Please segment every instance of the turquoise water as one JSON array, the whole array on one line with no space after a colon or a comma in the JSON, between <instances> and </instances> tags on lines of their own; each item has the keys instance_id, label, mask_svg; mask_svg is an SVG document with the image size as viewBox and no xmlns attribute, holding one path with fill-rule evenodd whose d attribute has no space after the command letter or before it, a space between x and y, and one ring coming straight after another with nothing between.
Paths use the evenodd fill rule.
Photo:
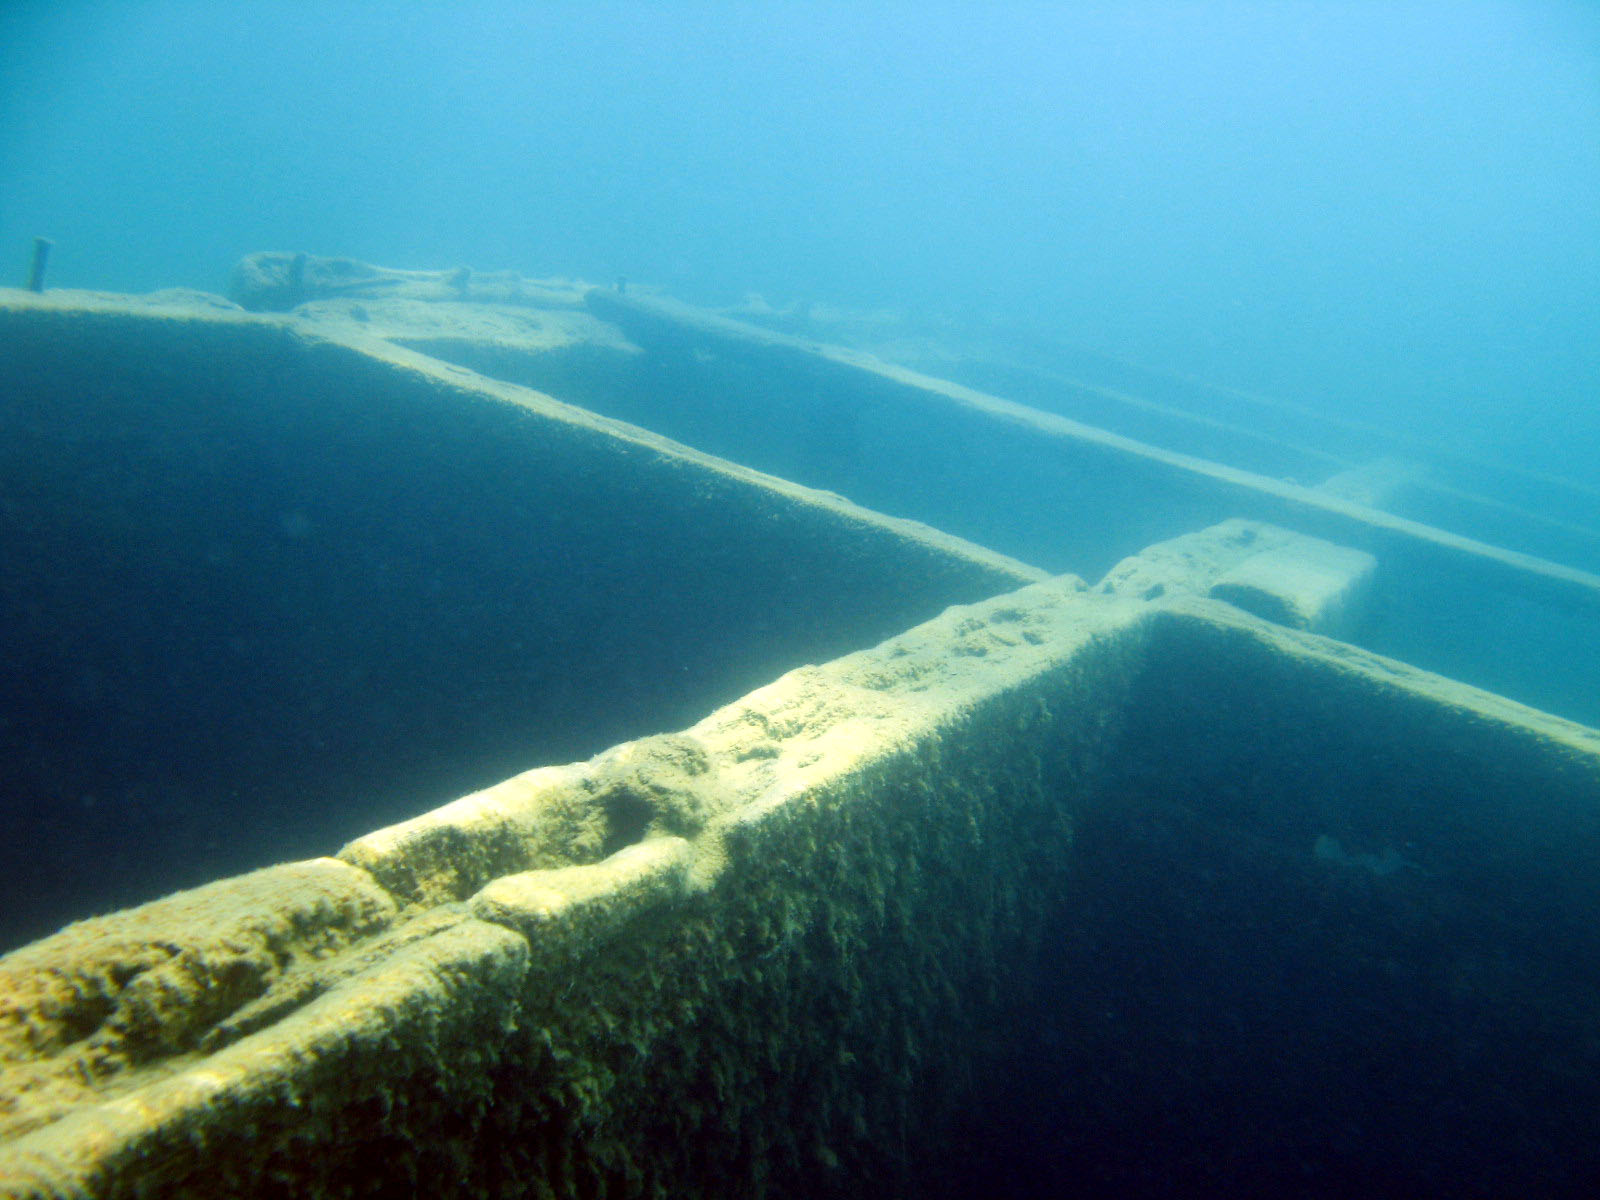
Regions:
<instances>
[{"instance_id":1,"label":"turquoise water","mask_svg":"<svg viewBox=\"0 0 1600 1200\"><path fill-rule=\"evenodd\" d=\"M57 2L10 0L0 14L0 276L21 283L33 235L55 238L52 284L134 290L183 285L222 291L233 260L257 249L292 249L384 263L651 281L700 302L730 302L753 290L776 304L802 299L1026 325L1100 352L1431 437L1450 447L1594 481L1600 404L1600 7L1579 3L709 4Z\"/></svg>"},{"instance_id":2,"label":"turquoise water","mask_svg":"<svg viewBox=\"0 0 1600 1200\"><path fill-rule=\"evenodd\" d=\"M1158 444L1300 484L1399 449L1429 464L1432 483L1391 512L1595 573L1600 560L1600 5L1543 3L878 4L0 2L0 285L23 282L33 237L53 238L52 287L225 290L234 261L258 250L661 286L697 304L882 310L995 350L992 361L950 359L947 377ZM857 649L973 594L874 580L879 551L749 515L721 485L691 494L507 436L347 365L323 375L269 355L217 364L145 342L97 379L98 357L0 341L0 874L0 952L76 918L283 858L305 857L513 772L685 725L790 667ZM911 1195L1485 1196L1597 1194L1597 954L1584 873L1539 864L1519 898L1430 873L1442 847L1340 840L1317 807L1370 800L1407 774L1365 753L1259 770L1328 712L1220 683L1140 712L1142 740L1183 765L1188 793L1129 768L1078 831L1059 957L1000 985L1048 1002L1017 1016L1028 1050ZM1125 553L1231 515L1240 500L1015 436L905 410L801 362L789 378L668 335L636 364L595 358L534 385L695 446L1092 580ZM1359 644L1593 724L1600 645L1587 584L1537 591L1389 541ZM1252 804L1310 822L1288 857L1221 818ZM1262 743L1222 754L1208 715L1244 709ZM1402 806L1455 812L1475 801L1418 777ZM1463 834L1461 862L1501 862Z\"/></svg>"}]
</instances>

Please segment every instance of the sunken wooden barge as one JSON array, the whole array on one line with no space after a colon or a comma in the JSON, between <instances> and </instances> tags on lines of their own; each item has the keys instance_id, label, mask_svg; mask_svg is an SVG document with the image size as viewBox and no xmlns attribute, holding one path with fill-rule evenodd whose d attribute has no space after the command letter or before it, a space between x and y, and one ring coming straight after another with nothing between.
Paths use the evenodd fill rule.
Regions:
<instances>
[{"instance_id":1,"label":"sunken wooden barge","mask_svg":"<svg viewBox=\"0 0 1600 1200\"><path fill-rule=\"evenodd\" d=\"M0 292L0 535L4 540L5 957L0 960L0 1196L49 1197L436 1195L514 1197L1223 1194L1585 1194L1600 1166L1600 498L1578 486L1455 461L1289 409L1194 413L1017 361L953 360L942 376L901 367L803 320L781 329L632 291L261 254L240 267L240 305L193 293Z\"/></svg>"}]
</instances>

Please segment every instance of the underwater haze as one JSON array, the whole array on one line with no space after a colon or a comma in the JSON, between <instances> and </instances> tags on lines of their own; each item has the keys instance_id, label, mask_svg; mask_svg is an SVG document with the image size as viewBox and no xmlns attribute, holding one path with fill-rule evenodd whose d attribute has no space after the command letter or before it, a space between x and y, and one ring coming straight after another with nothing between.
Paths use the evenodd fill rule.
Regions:
<instances>
[{"instance_id":1,"label":"underwater haze","mask_svg":"<svg viewBox=\"0 0 1600 1200\"><path fill-rule=\"evenodd\" d=\"M0 1197L27 1195L627 1195L1592 1200L1600 1186L1600 0L1285 0L1016 4L235 0L0 0ZM38 237L53 240L44 297L21 290ZM73 289L174 295L107 303Z\"/></svg>"},{"instance_id":2,"label":"underwater haze","mask_svg":"<svg viewBox=\"0 0 1600 1200\"><path fill-rule=\"evenodd\" d=\"M699 302L814 300L1050 334L1069 345L1424 437L1441 446L1595 484L1600 412L1600 6L1538 2L901 4L112 2L7 0L0 17L0 266L22 283L33 236L55 240L51 285L137 291L180 285L222 291L234 260L265 248L347 256L396 267L451 267L650 282Z\"/></svg>"}]
</instances>

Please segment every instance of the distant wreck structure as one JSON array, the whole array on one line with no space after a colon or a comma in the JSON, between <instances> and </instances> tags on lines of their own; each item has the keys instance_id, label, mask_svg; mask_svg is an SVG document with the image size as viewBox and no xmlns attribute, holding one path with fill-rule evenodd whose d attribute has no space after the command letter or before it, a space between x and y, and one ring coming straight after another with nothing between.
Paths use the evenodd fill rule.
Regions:
<instances>
[{"instance_id":1,"label":"distant wreck structure","mask_svg":"<svg viewBox=\"0 0 1600 1200\"><path fill-rule=\"evenodd\" d=\"M1245 397L1139 393L1049 345L1009 346L821 309L704 311L655 291L267 252L239 263L230 296L0 290L5 810L0 975L0 1196L31 1200L161 1196L720 1197L1221 1194L1579 1195L1600 1175L1600 687L1600 494Z\"/></svg>"}]
</instances>

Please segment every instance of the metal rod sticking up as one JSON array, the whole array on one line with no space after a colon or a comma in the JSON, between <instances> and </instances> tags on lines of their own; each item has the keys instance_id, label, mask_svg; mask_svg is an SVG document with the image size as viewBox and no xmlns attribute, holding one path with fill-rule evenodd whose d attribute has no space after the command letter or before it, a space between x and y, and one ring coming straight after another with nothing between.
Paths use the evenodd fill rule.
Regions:
<instances>
[{"instance_id":1,"label":"metal rod sticking up","mask_svg":"<svg viewBox=\"0 0 1600 1200\"><path fill-rule=\"evenodd\" d=\"M40 294L44 289L44 279L49 253L54 243L49 239L42 237L34 237L33 251L27 286L30 291Z\"/></svg>"}]
</instances>

